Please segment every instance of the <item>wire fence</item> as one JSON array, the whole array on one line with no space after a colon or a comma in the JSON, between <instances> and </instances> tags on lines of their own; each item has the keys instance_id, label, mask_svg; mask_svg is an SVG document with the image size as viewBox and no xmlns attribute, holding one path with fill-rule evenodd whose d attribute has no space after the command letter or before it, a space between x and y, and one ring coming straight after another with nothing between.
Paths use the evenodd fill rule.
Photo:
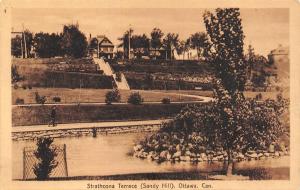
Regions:
<instances>
[{"instance_id":1,"label":"wire fence","mask_svg":"<svg viewBox=\"0 0 300 190\"><path fill-rule=\"evenodd\" d=\"M57 165L51 172L49 177L67 177L68 175L67 165L66 154L66 145L64 144L62 145L58 145L52 146L53 150L54 148L56 153L57 154L55 158L54 158L57 164ZM34 153L37 149L33 147L24 147L23 152L23 178L24 180L29 179L34 179L37 177L34 173L34 166L40 161L35 157Z\"/></svg>"}]
</instances>

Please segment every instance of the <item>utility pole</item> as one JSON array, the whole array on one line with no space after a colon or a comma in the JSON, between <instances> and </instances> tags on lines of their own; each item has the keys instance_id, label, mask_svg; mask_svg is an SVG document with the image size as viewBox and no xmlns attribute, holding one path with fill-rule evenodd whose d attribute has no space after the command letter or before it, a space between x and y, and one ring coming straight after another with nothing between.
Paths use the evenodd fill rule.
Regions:
<instances>
[{"instance_id":1,"label":"utility pole","mask_svg":"<svg viewBox=\"0 0 300 190\"><path fill-rule=\"evenodd\" d=\"M24 28L24 24L22 24L23 32L24 44L24 48L25 52L24 50L25 58L27 58L27 51L26 40Z\"/></svg>"}]
</instances>

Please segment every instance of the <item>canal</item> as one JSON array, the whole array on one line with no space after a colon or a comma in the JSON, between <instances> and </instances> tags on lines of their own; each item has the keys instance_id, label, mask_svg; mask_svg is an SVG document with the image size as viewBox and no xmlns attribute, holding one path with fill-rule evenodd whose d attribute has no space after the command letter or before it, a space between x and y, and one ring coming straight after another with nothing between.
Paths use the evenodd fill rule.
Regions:
<instances>
[{"instance_id":1,"label":"canal","mask_svg":"<svg viewBox=\"0 0 300 190\"><path fill-rule=\"evenodd\" d=\"M99 135L95 138L90 136L78 137L56 138L53 144L66 144L66 151L69 176L102 176L126 174L151 173L188 172L201 172L222 171L222 163L218 162L208 164L207 162L201 162L197 164L193 164L189 162L172 163L168 162L158 163L152 161L139 159L132 156L132 148L134 144L146 136L146 133L129 133L125 134ZM237 170L254 170L258 168L266 168L268 173L269 179L289 179L289 156L278 158L269 158L265 160L251 161L246 161L238 163L235 166ZM35 141L13 141L13 145L12 149L13 155L13 179L22 179L23 175L23 147L35 147Z\"/></svg>"}]
</instances>

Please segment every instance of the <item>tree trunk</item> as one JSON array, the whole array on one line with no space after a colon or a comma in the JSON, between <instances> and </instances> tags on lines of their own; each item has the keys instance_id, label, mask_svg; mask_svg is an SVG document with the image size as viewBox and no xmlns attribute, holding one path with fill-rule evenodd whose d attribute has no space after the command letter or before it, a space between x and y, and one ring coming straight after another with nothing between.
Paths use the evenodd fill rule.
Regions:
<instances>
[{"instance_id":1,"label":"tree trunk","mask_svg":"<svg viewBox=\"0 0 300 190\"><path fill-rule=\"evenodd\" d=\"M233 164L231 150L227 150L228 159L227 164L226 174L227 176L231 176L233 173Z\"/></svg>"}]
</instances>

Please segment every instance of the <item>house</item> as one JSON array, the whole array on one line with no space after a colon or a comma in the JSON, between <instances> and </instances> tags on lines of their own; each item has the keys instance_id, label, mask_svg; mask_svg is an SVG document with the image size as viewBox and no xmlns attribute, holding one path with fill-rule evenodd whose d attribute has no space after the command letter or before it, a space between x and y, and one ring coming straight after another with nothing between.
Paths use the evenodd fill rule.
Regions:
<instances>
[{"instance_id":1,"label":"house","mask_svg":"<svg viewBox=\"0 0 300 190\"><path fill-rule=\"evenodd\" d=\"M99 35L95 38L91 39L91 34L90 37L90 44L89 53L94 57L98 57L100 58L102 57L106 59L112 59L113 57L114 46L112 42L104 35ZM90 45L95 42L95 46Z\"/></svg>"}]
</instances>

